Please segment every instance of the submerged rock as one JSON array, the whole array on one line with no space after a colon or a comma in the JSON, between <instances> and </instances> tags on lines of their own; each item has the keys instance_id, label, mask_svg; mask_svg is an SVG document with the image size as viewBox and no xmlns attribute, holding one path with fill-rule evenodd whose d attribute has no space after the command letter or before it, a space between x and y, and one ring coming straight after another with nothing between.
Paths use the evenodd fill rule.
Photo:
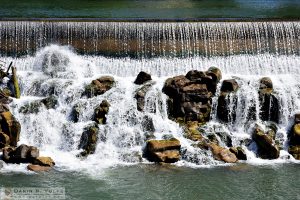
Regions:
<instances>
[{"instance_id":1,"label":"submerged rock","mask_svg":"<svg viewBox=\"0 0 300 200\"><path fill-rule=\"evenodd\" d=\"M87 156L88 154L92 154L95 152L98 139L98 133L99 129L97 125L96 124L92 124L92 125L87 126L84 130L82 134L80 139L80 143L78 147L79 149L83 149L83 151L79 154L82 156Z\"/></svg>"},{"instance_id":2,"label":"submerged rock","mask_svg":"<svg viewBox=\"0 0 300 200\"><path fill-rule=\"evenodd\" d=\"M148 81L152 80L151 75L143 71L141 71L137 76L134 82L135 84L140 85L141 85Z\"/></svg>"},{"instance_id":3,"label":"submerged rock","mask_svg":"<svg viewBox=\"0 0 300 200\"><path fill-rule=\"evenodd\" d=\"M104 94L106 92L112 88L115 82L114 78L110 76L105 76L101 77L92 81L90 84L85 87L85 90L84 95L85 95L90 98L95 96Z\"/></svg>"},{"instance_id":4,"label":"submerged rock","mask_svg":"<svg viewBox=\"0 0 300 200\"><path fill-rule=\"evenodd\" d=\"M275 143L274 139L275 135L273 131L270 131L264 132L262 128L257 125L256 125L254 129L254 131L252 135L253 140L256 142L258 149L258 156L264 159L277 159L279 156L280 150L278 145L276 144Z\"/></svg>"},{"instance_id":5,"label":"submerged rock","mask_svg":"<svg viewBox=\"0 0 300 200\"><path fill-rule=\"evenodd\" d=\"M177 162L180 158L180 150L181 144L180 146L180 141L174 138L167 140L149 140L146 144L146 148L145 146L143 157L147 158L149 161L154 162L159 162L172 163Z\"/></svg>"},{"instance_id":6,"label":"submerged rock","mask_svg":"<svg viewBox=\"0 0 300 200\"><path fill-rule=\"evenodd\" d=\"M30 163L27 167L28 170L36 172L44 171L48 171L52 169L52 167L47 166L43 166L31 164Z\"/></svg>"}]
</instances>

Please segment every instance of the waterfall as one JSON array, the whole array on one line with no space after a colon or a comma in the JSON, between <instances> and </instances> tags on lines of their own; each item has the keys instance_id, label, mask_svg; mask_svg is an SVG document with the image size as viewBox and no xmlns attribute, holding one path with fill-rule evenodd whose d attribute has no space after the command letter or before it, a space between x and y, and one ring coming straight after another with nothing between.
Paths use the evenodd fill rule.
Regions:
<instances>
[{"instance_id":1,"label":"waterfall","mask_svg":"<svg viewBox=\"0 0 300 200\"><path fill-rule=\"evenodd\" d=\"M299 22L193 22L183 22L173 23L161 22L157 23L115 22L79 22L67 21L63 22L51 21L0 21L0 54L5 55L16 56L32 54L37 50L50 44L69 45L76 49L77 52L83 54L130 57L138 57L138 58L163 56L164 57L192 57L196 55L209 57L212 56L225 56L237 54L254 54L271 53L275 55L299 55L299 35L300 27Z\"/></svg>"},{"instance_id":2,"label":"waterfall","mask_svg":"<svg viewBox=\"0 0 300 200\"><path fill-rule=\"evenodd\" d=\"M299 67L300 59L299 36L300 22L234 22L230 23L220 22L162 23L106 22L53 22L1 21L0 26L0 60L7 62L13 60L18 72L22 99L14 100L10 105L12 112L20 122L22 127L20 142L39 147L43 154L53 157L59 169L76 170L86 170L92 174L99 168L119 164L133 164L147 161L141 158L143 145L147 139L153 137L158 139L175 137L180 140L182 147L182 159L177 165L200 166L209 166L222 163L213 159L211 154L194 147L195 143L185 138L182 128L176 123L168 118L167 107L167 96L161 91L165 81L169 77L184 74L193 69L205 71L212 66L218 67L223 72L223 80L233 78L237 79L240 89L236 94L238 98L236 120L226 124L220 122L215 111L221 82L218 86L217 93L213 100L211 121L205 125L205 134L215 131L224 132L231 137L233 145L243 145L246 149L249 163L271 162L288 162L294 159L286 159L287 152L286 141L291 119L296 111L300 111ZM261 123L259 116L259 102L258 95L259 79L265 75L272 79L276 96L279 100L280 110L277 139L284 145L279 159L272 161L264 161L255 156L255 146L246 147L242 141L251 138L250 127L253 122ZM107 115L107 123L99 126L98 141L95 153L82 160L76 156L79 152L78 147L81 135L85 127L92 123L93 112L102 100L107 100L111 106ZM102 95L89 98L82 96L85 86L95 79L105 75L113 76L116 82L114 87ZM141 70L152 74L153 83L146 95L144 112L138 111L135 93L140 86L133 83L136 76ZM46 109L43 105L34 112L24 112L24 108L33 102L55 94L58 102L56 108ZM74 122L71 118L73 106L79 106L78 122ZM253 107L255 111L255 116L252 120L248 112Z\"/></svg>"}]
</instances>

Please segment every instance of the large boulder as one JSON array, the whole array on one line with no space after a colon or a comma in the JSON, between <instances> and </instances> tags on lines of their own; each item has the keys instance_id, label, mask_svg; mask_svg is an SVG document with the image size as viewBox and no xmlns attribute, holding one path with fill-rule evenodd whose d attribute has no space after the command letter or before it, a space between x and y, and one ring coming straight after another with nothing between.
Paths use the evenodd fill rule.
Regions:
<instances>
[{"instance_id":1,"label":"large boulder","mask_svg":"<svg viewBox=\"0 0 300 200\"><path fill-rule=\"evenodd\" d=\"M259 156L260 157L264 159L276 159L278 158L280 153L280 149L278 145L274 142L275 135L274 131L270 130L269 130L265 132L260 126L256 125L254 128L254 131L252 135L252 139L256 142L258 148L258 152L257 152Z\"/></svg>"},{"instance_id":2,"label":"large boulder","mask_svg":"<svg viewBox=\"0 0 300 200\"><path fill-rule=\"evenodd\" d=\"M1 121L1 128L4 133L9 136L10 140L10 145L12 146L16 146L20 136L21 126L20 124L12 114L11 112L7 111L6 112L2 112L0 115Z\"/></svg>"},{"instance_id":3,"label":"large boulder","mask_svg":"<svg viewBox=\"0 0 300 200\"><path fill-rule=\"evenodd\" d=\"M85 91L84 94L88 97L93 97L95 96L104 94L104 93L112 88L115 82L113 77L109 76L105 76L101 77L92 81L90 84L85 87Z\"/></svg>"},{"instance_id":4,"label":"large boulder","mask_svg":"<svg viewBox=\"0 0 300 200\"><path fill-rule=\"evenodd\" d=\"M134 82L135 84L140 85L141 85L148 81L152 80L151 75L143 71L141 71L137 76Z\"/></svg>"},{"instance_id":5,"label":"large boulder","mask_svg":"<svg viewBox=\"0 0 300 200\"><path fill-rule=\"evenodd\" d=\"M147 141L143 156L152 162L157 162L172 163L177 162L180 158L180 150L181 144L180 146L180 141L174 138L166 140L151 140Z\"/></svg>"},{"instance_id":6,"label":"large boulder","mask_svg":"<svg viewBox=\"0 0 300 200\"><path fill-rule=\"evenodd\" d=\"M96 108L94 112L94 117L93 117L95 122L97 122L99 124L106 124L106 120L107 120L106 116L109 111L110 104L109 104L107 100L103 100L99 106L97 107Z\"/></svg>"},{"instance_id":7,"label":"large boulder","mask_svg":"<svg viewBox=\"0 0 300 200\"><path fill-rule=\"evenodd\" d=\"M179 118L183 118L185 122L190 121L197 121L201 123L209 121L210 117L211 109L212 97L216 90L217 83L220 81L221 75L220 71L216 68L211 68L210 70L206 71L190 70L184 77L183 75L170 78L166 80L163 89L164 93L169 96L168 104L168 108L169 116L177 121Z\"/></svg>"},{"instance_id":8,"label":"large boulder","mask_svg":"<svg viewBox=\"0 0 300 200\"><path fill-rule=\"evenodd\" d=\"M214 143L210 143L209 147L210 147L212 153L214 158L217 160L226 162L227 163L234 163L238 161L238 160L235 154L233 153L228 149L221 147L218 145Z\"/></svg>"},{"instance_id":9,"label":"large boulder","mask_svg":"<svg viewBox=\"0 0 300 200\"><path fill-rule=\"evenodd\" d=\"M40 100L37 100L29 102L24 105L20 107L19 112L24 113L22 114L38 113L41 109L43 106L47 108L45 109L52 109L56 108L56 107L58 103L57 97L53 95L50 96L45 98L44 98Z\"/></svg>"},{"instance_id":10,"label":"large boulder","mask_svg":"<svg viewBox=\"0 0 300 200\"><path fill-rule=\"evenodd\" d=\"M221 89L220 95L218 98L217 112L217 116L221 121L226 123L230 122L234 122L236 119L236 110L238 99L236 93L239 87L238 82L234 79L230 79L228 80L224 80L222 84Z\"/></svg>"},{"instance_id":11,"label":"large boulder","mask_svg":"<svg viewBox=\"0 0 300 200\"><path fill-rule=\"evenodd\" d=\"M82 134L80 139L80 143L78 147L78 148L84 150L79 154L82 156L86 156L95 152L98 139L98 133L99 129L97 125L96 124L92 124L88 126L84 129L84 130Z\"/></svg>"},{"instance_id":12,"label":"large boulder","mask_svg":"<svg viewBox=\"0 0 300 200\"><path fill-rule=\"evenodd\" d=\"M279 121L279 110L280 110L279 106L279 102L278 98L274 95L273 88L273 84L270 78L266 77L263 77L260 81L259 92L260 112L260 118L264 121L272 121L278 123Z\"/></svg>"},{"instance_id":13,"label":"large boulder","mask_svg":"<svg viewBox=\"0 0 300 200\"><path fill-rule=\"evenodd\" d=\"M3 160L8 163L27 163L31 162L38 157L39 157L39 151L37 147L25 145L24 143L16 148L11 147L7 147L3 148Z\"/></svg>"}]
</instances>

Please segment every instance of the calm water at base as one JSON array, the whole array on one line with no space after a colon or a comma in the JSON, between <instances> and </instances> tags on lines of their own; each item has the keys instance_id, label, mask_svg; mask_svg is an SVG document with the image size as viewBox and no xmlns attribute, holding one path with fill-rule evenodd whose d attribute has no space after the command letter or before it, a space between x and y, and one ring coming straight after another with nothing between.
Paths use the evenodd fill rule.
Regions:
<instances>
[{"instance_id":1,"label":"calm water at base","mask_svg":"<svg viewBox=\"0 0 300 200\"><path fill-rule=\"evenodd\" d=\"M260 199L264 200L269 199L300 199L299 188L299 180L300 176L298 172L299 165L291 164L279 164L271 166L254 166L243 164L239 165L196 169L171 166L147 165L140 165L120 167L104 170L102 174L87 175L82 173L53 171L47 173L29 174L25 174L9 173L0 175L0 187L64 187L66 191L66 198L69 199L165 199Z\"/></svg>"}]
</instances>

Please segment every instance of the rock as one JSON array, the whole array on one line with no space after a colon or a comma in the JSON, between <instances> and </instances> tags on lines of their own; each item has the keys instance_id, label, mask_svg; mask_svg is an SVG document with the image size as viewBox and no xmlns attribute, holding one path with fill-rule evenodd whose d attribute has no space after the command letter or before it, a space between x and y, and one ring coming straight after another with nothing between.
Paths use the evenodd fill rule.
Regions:
<instances>
[{"instance_id":1,"label":"rock","mask_svg":"<svg viewBox=\"0 0 300 200\"><path fill-rule=\"evenodd\" d=\"M107 100L103 100L99 106L95 108L93 120L99 124L106 124L106 120L107 120L106 116L109 111L110 104L109 104Z\"/></svg>"},{"instance_id":2,"label":"rock","mask_svg":"<svg viewBox=\"0 0 300 200\"><path fill-rule=\"evenodd\" d=\"M150 82L146 84L136 90L134 98L137 100L137 110L142 112L143 111L144 111L145 102L145 98L146 94L151 88L153 84L153 82Z\"/></svg>"},{"instance_id":3,"label":"rock","mask_svg":"<svg viewBox=\"0 0 300 200\"><path fill-rule=\"evenodd\" d=\"M185 127L184 128L185 134L184 136L189 139L193 141L201 141L203 140L203 136L202 135L198 129L199 127L199 123L195 121L191 121L187 122Z\"/></svg>"},{"instance_id":4,"label":"rock","mask_svg":"<svg viewBox=\"0 0 300 200\"><path fill-rule=\"evenodd\" d=\"M268 77L264 77L260 79L260 80L259 90L265 90L265 92L267 92L272 93L273 91L273 85L272 80Z\"/></svg>"},{"instance_id":5,"label":"rock","mask_svg":"<svg viewBox=\"0 0 300 200\"><path fill-rule=\"evenodd\" d=\"M43 103L47 109L53 109L57 106L58 102L57 97L53 95L50 96L45 98L41 100L41 103Z\"/></svg>"},{"instance_id":6,"label":"rock","mask_svg":"<svg viewBox=\"0 0 300 200\"><path fill-rule=\"evenodd\" d=\"M3 160L8 163L27 163L31 162L36 158L39 156L39 151L36 147L32 146L28 146L28 145L23 144L16 148L8 147L3 148Z\"/></svg>"},{"instance_id":7,"label":"rock","mask_svg":"<svg viewBox=\"0 0 300 200\"><path fill-rule=\"evenodd\" d=\"M143 71L141 71L137 76L135 81L134 82L135 84L140 85L141 85L148 81L152 80L151 75Z\"/></svg>"},{"instance_id":8,"label":"rock","mask_svg":"<svg viewBox=\"0 0 300 200\"><path fill-rule=\"evenodd\" d=\"M166 80L163 89L164 93L169 96L168 102L168 111L170 118L176 121L182 117L184 122L192 121L196 121L202 123L209 121L211 111L212 97L216 90L217 84L221 78L221 73L219 69L215 68L211 68L210 70L206 71L202 71L192 70L187 73L186 76L177 76L170 78Z\"/></svg>"},{"instance_id":9,"label":"rock","mask_svg":"<svg viewBox=\"0 0 300 200\"><path fill-rule=\"evenodd\" d=\"M279 101L277 97L273 94L273 85L271 79L267 77L265 77L260 80L259 96L260 108L260 118L264 121L272 121L276 123L280 122L279 121L279 109L280 111L279 105Z\"/></svg>"},{"instance_id":10,"label":"rock","mask_svg":"<svg viewBox=\"0 0 300 200\"><path fill-rule=\"evenodd\" d=\"M238 90L239 86L236 80L234 79L230 79L228 80L224 80L221 87L221 92L236 92Z\"/></svg>"},{"instance_id":11,"label":"rock","mask_svg":"<svg viewBox=\"0 0 300 200\"><path fill-rule=\"evenodd\" d=\"M155 138L154 137L154 135L155 129L153 121L151 117L147 115L144 115L142 120L141 125L142 129L145 134L147 140Z\"/></svg>"},{"instance_id":12,"label":"rock","mask_svg":"<svg viewBox=\"0 0 300 200\"><path fill-rule=\"evenodd\" d=\"M113 77L109 76L104 76L92 81L91 84L90 84L85 87L85 91L84 94L88 97L90 98L95 96L104 94L106 92L112 88L115 82Z\"/></svg>"},{"instance_id":13,"label":"rock","mask_svg":"<svg viewBox=\"0 0 300 200\"><path fill-rule=\"evenodd\" d=\"M174 138L173 139L165 140L150 140L146 143L146 147L145 147L143 156L152 162L159 162L172 163L177 162L180 158L180 150L181 144L180 146L180 141Z\"/></svg>"},{"instance_id":14,"label":"rock","mask_svg":"<svg viewBox=\"0 0 300 200\"><path fill-rule=\"evenodd\" d=\"M247 156L243 148L241 147L232 147L228 150L230 150L230 152L234 153L236 156L238 160L247 160Z\"/></svg>"},{"instance_id":15,"label":"rock","mask_svg":"<svg viewBox=\"0 0 300 200\"><path fill-rule=\"evenodd\" d=\"M9 146L10 142L10 139L8 135L2 132L0 132L0 147L1 149L7 146Z\"/></svg>"},{"instance_id":16,"label":"rock","mask_svg":"<svg viewBox=\"0 0 300 200\"><path fill-rule=\"evenodd\" d=\"M229 79L231 80L224 80L221 87L221 91L220 95L218 99L217 112L217 116L221 121L226 123L230 122L234 122L236 119L236 111L238 99L238 95L237 97L236 92L237 91L239 87L237 82L233 79Z\"/></svg>"},{"instance_id":17,"label":"rock","mask_svg":"<svg viewBox=\"0 0 300 200\"><path fill-rule=\"evenodd\" d=\"M231 152L230 151L230 150L219 146L216 144L212 143L209 145L213 155L216 160L225 161L223 162L230 163L234 163L238 161L237 157L236 156L236 155Z\"/></svg>"},{"instance_id":18,"label":"rock","mask_svg":"<svg viewBox=\"0 0 300 200\"><path fill-rule=\"evenodd\" d=\"M288 152L296 159L300 160L300 114L298 113L296 113L294 119L294 125L293 125L291 130L288 135L289 139L289 147Z\"/></svg>"},{"instance_id":19,"label":"rock","mask_svg":"<svg viewBox=\"0 0 300 200\"><path fill-rule=\"evenodd\" d=\"M295 159L300 160L300 145L293 145L295 146L290 146L288 149L288 151Z\"/></svg>"},{"instance_id":20,"label":"rock","mask_svg":"<svg viewBox=\"0 0 300 200\"><path fill-rule=\"evenodd\" d=\"M81 154L82 156L86 156L89 154L93 154L95 151L98 139L98 133L99 129L97 125L96 124L92 124L92 125L87 126L82 134L80 139L80 143L78 147L79 149L83 149L83 153L82 151Z\"/></svg>"},{"instance_id":21,"label":"rock","mask_svg":"<svg viewBox=\"0 0 300 200\"><path fill-rule=\"evenodd\" d=\"M208 75L212 77L215 82L219 82L222 78L222 74L220 69L216 67L210 67L207 72Z\"/></svg>"},{"instance_id":22,"label":"rock","mask_svg":"<svg viewBox=\"0 0 300 200\"><path fill-rule=\"evenodd\" d=\"M75 122L76 124L79 120L80 114L83 109L84 111L83 105L82 105L79 103L75 104L72 108L71 113L70 111L70 116L69 116L71 121Z\"/></svg>"},{"instance_id":23,"label":"rock","mask_svg":"<svg viewBox=\"0 0 300 200\"><path fill-rule=\"evenodd\" d=\"M20 124L11 113L12 112L6 111L8 112L3 112L0 114L1 120L1 128L4 133L9 136L10 140L10 145L12 146L16 146L20 136L21 126Z\"/></svg>"},{"instance_id":24,"label":"rock","mask_svg":"<svg viewBox=\"0 0 300 200\"><path fill-rule=\"evenodd\" d=\"M47 166L43 166L31 164L30 163L27 167L28 170L36 172L44 171L48 171L52 169L52 167Z\"/></svg>"},{"instance_id":25,"label":"rock","mask_svg":"<svg viewBox=\"0 0 300 200\"><path fill-rule=\"evenodd\" d=\"M39 101L32 101L34 102L30 102L20 107L19 112L20 112L24 114L30 114L35 113L35 114L39 112L42 105L43 104Z\"/></svg>"},{"instance_id":26,"label":"rock","mask_svg":"<svg viewBox=\"0 0 300 200\"><path fill-rule=\"evenodd\" d=\"M32 164L33 164L41 166L53 167L55 164L55 163L51 157L37 157L33 160Z\"/></svg>"},{"instance_id":27,"label":"rock","mask_svg":"<svg viewBox=\"0 0 300 200\"><path fill-rule=\"evenodd\" d=\"M258 154L261 158L266 159L277 159L279 156L280 150L278 146L277 144L276 146L274 139L273 141L273 136L268 134L268 133L269 132L265 133L262 128L257 125L256 125L254 129L254 131L252 135L253 140L256 142L258 149Z\"/></svg>"},{"instance_id":28,"label":"rock","mask_svg":"<svg viewBox=\"0 0 300 200\"><path fill-rule=\"evenodd\" d=\"M5 166L5 162L1 160L0 161L0 169L1 169Z\"/></svg>"}]
</instances>

